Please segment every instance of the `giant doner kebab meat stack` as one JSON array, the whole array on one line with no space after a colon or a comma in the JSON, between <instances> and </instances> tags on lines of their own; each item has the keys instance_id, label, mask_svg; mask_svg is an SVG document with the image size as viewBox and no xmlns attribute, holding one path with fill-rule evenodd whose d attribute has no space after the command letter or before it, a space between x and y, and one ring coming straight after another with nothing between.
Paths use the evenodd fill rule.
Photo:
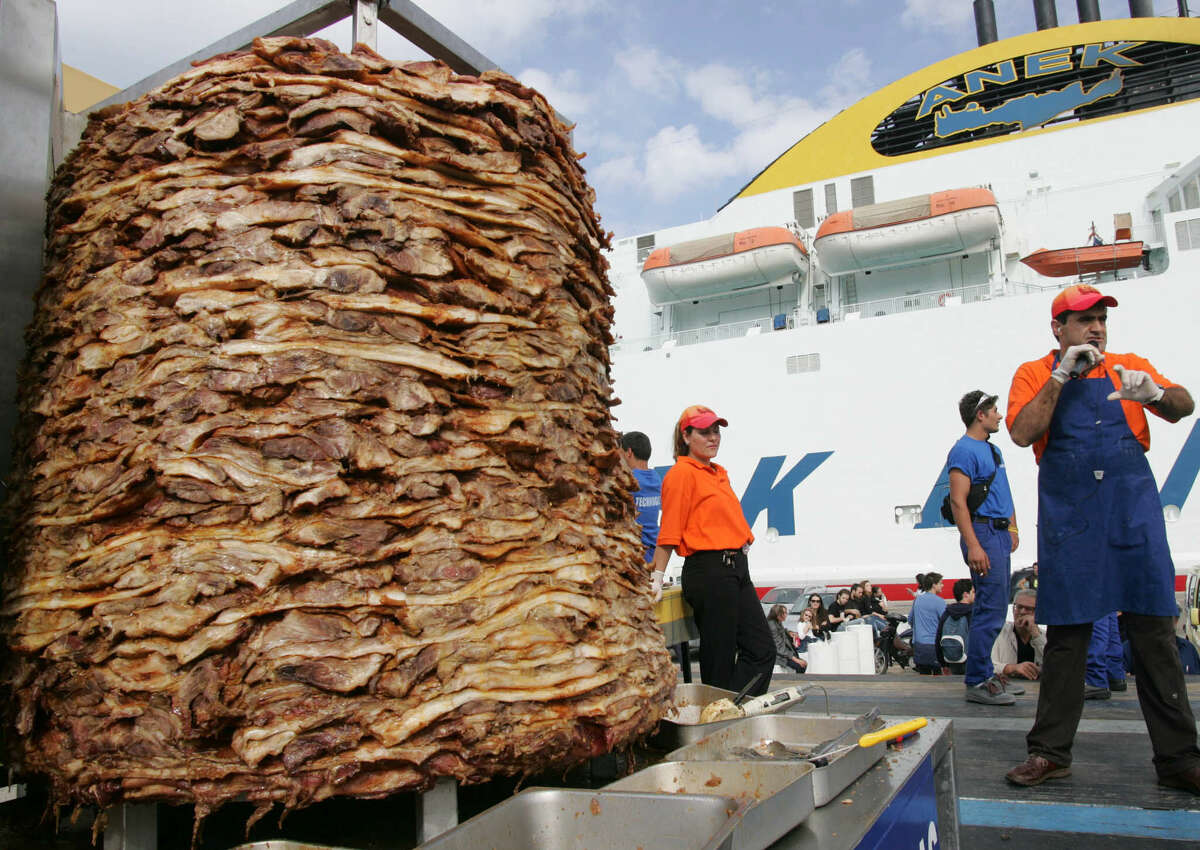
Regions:
<instances>
[{"instance_id":1,"label":"giant doner kebab meat stack","mask_svg":"<svg viewBox=\"0 0 1200 850\"><path fill-rule=\"evenodd\" d=\"M610 291L600 250L607 245L565 128L540 96L499 71L466 78L433 61L396 66L361 48L349 57L321 40L274 38L209 61L134 102L98 112L51 186L47 267L27 340L1 625L6 639L10 740L23 767L51 776L58 802L195 801L200 813L236 797L294 807L334 795L374 796L427 786L440 775L468 782L562 765L627 743L655 726L675 679L653 612L629 488L609 413Z\"/></svg>"}]
</instances>

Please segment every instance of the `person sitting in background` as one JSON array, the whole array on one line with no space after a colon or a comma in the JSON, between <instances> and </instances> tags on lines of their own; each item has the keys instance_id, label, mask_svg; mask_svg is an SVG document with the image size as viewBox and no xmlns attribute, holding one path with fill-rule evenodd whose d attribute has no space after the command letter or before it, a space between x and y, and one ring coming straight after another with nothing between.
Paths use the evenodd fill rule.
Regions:
<instances>
[{"instance_id":1,"label":"person sitting in background","mask_svg":"<svg viewBox=\"0 0 1200 850\"><path fill-rule=\"evenodd\" d=\"M951 588L956 602L947 605L938 622L936 643L938 651L939 662L950 670L952 674L961 675L965 672L970 620L975 597L974 582L967 577L956 581ZM959 636L959 644L956 652L947 657L947 650L943 643L943 638L948 635Z\"/></svg>"},{"instance_id":2,"label":"person sitting in background","mask_svg":"<svg viewBox=\"0 0 1200 850\"><path fill-rule=\"evenodd\" d=\"M781 604L776 604L771 608L767 618L768 627L774 643L777 664L788 668L798 673L803 673L806 668L806 662L798 657L796 646L791 633L786 630L784 624L787 614L787 607Z\"/></svg>"},{"instance_id":3,"label":"person sitting in background","mask_svg":"<svg viewBox=\"0 0 1200 850\"><path fill-rule=\"evenodd\" d=\"M876 603L870 591L872 584L868 581L863 581L853 588L851 594L851 604L859 613L859 617L871 625L876 636L886 628L888 624L882 608L877 608Z\"/></svg>"},{"instance_id":4,"label":"person sitting in background","mask_svg":"<svg viewBox=\"0 0 1200 850\"><path fill-rule=\"evenodd\" d=\"M870 603L871 611L880 615L886 617L888 610L886 597L883 593L881 588L873 585L871 581L867 580L862 582L864 594Z\"/></svg>"},{"instance_id":5,"label":"person sitting in background","mask_svg":"<svg viewBox=\"0 0 1200 850\"><path fill-rule=\"evenodd\" d=\"M816 609L809 607L801 611L796 634L796 646L798 651L802 652L806 650L809 645L824 638L815 624L816 620Z\"/></svg>"},{"instance_id":6,"label":"person sitting in background","mask_svg":"<svg viewBox=\"0 0 1200 850\"><path fill-rule=\"evenodd\" d=\"M1019 590L1012 604L1013 620L1004 624L992 648L992 663L996 672L1004 678L1016 677L1033 680L1040 677L1046 640L1044 632L1035 622L1037 595L1034 590ZM1013 693L1012 686L1006 683L1006 691Z\"/></svg>"},{"instance_id":7,"label":"person sitting in background","mask_svg":"<svg viewBox=\"0 0 1200 850\"><path fill-rule=\"evenodd\" d=\"M914 658L914 668L919 673L926 675L941 675L941 666L938 660L936 641L938 623L947 604L940 594L943 586L942 577L939 573L932 572L927 574L917 574L916 579L920 592L913 601L910 617L913 631L912 635Z\"/></svg>"},{"instance_id":8,"label":"person sitting in background","mask_svg":"<svg viewBox=\"0 0 1200 850\"><path fill-rule=\"evenodd\" d=\"M1011 577L1010 584L1010 600L1015 598L1017 591L1027 589L1037 591L1038 562L1034 561L1029 567L1014 572Z\"/></svg>"},{"instance_id":9,"label":"person sitting in background","mask_svg":"<svg viewBox=\"0 0 1200 850\"><path fill-rule=\"evenodd\" d=\"M852 608L850 601L851 593L849 589L838 589L834 602L828 607L828 626L830 631L838 631L848 622L858 617L858 611Z\"/></svg>"},{"instance_id":10,"label":"person sitting in background","mask_svg":"<svg viewBox=\"0 0 1200 850\"><path fill-rule=\"evenodd\" d=\"M822 640L828 640L832 630L828 620L828 612L824 606L822 597L815 593L808 598L808 609L812 611L812 623L815 637Z\"/></svg>"}]
</instances>

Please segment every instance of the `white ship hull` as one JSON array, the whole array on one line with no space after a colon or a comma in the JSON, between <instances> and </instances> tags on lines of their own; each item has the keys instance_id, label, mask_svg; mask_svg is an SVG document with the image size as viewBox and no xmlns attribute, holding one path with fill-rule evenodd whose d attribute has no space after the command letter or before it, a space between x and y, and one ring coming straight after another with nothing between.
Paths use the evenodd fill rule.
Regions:
<instances>
[{"instance_id":1,"label":"white ship hull","mask_svg":"<svg viewBox=\"0 0 1200 850\"><path fill-rule=\"evenodd\" d=\"M901 135L920 122L895 107L960 94L955 110L970 100L971 68L1030 67L1031 58L1071 49L1070 72L1018 81L1062 97L1072 76L1106 63L1121 65L1131 88L1155 58L1174 51L1161 74L1200 60L1200 21L1093 23L1018 37L939 63L866 99L798 143L711 219L654 233L659 246L749 227L788 224L810 239L820 221L789 222L804 196L819 198L830 183L839 193L868 179L879 203L959 187L987 186L998 199L985 225L988 246L978 253L931 260L908 256L905 239L862 258L814 245L810 275L789 310L789 327L776 330L781 301L734 294L680 307L655 308L646 296L633 239L618 240L611 255L617 299L618 343L612 351L618 429L646 431L655 447L651 465L669 467L672 424L685 405L706 403L730 421L717 461L726 466L757 539L750 556L751 572L760 589L782 584L844 583L862 579L912 588L915 574L933 569L949 577L967 576L956 532L936 515L942 491L935 490L948 449L963 432L956 401L972 388L999 393L1004 405L1016 366L1052 350L1049 305L1057 289L1076 280L1043 278L1018 260L1036 248L1081 245L1093 222L1104 232L1115 213L1132 220L1132 239L1147 242L1148 266L1087 279L1121 302L1110 313L1110 349L1147 356L1165 376L1200 394L1200 298L1200 146L1193 131L1200 123L1200 91L1151 109L1137 103L1114 114L972 138L958 146L927 135L907 155L878 155L879 126ZM1179 575L1200 564L1200 492L1192 492L1200 457L1197 416L1172 425L1152 416L1149 462L1162 491L1171 550ZM1023 538L1012 568L1026 567L1037 558L1037 468L1030 450L1016 447L1003 430L993 438L1004 454ZM977 96L993 114L1030 101L1002 91Z\"/></svg>"}]
</instances>

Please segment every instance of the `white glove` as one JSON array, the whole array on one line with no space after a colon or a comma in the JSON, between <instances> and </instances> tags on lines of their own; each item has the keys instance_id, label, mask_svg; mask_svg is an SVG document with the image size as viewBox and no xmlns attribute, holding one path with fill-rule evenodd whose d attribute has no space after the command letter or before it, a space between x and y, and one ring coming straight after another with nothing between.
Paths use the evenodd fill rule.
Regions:
<instances>
[{"instance_id":1,"label":"white glove","mask_svg":"<svg viewBox=\"0 0 1200 850\"><path fill-rule=\"evenodd\" d=\"M1061 384L1065 384L1070 378L1080 376L1102 361L1103 356L1097 347L1090 344L1069 346L1061 358L1058 366L1052 373L1052 377Z\"/></svg>"},{"instance_id":2,"label":"white glove","mask_svg":"<svg viewBox=\"0 0 1200 850\"><path fill-rule=\"evenodd\" d=\"M1121 390L1113 392L1108 396L1108 400L1129 400L1144 404L1150 404L1156 402L1162 398L1164 394L1163 388L1158 387L1148 373L1138 370L1130 370L1120 365L1115 365L1114 369L1121 378Z\"/></svg>"},{"instance_id":3,"label":"white glove","mask_svg":"<svg viewBox=\"0 0 1200 850\"><path fill-rule=\"evenodd\" d=\"M661 600L663 593L663 588L664 572L656 570L652 572L652 589L653 599L656 603Z\"/></svg>"}]
</instances>

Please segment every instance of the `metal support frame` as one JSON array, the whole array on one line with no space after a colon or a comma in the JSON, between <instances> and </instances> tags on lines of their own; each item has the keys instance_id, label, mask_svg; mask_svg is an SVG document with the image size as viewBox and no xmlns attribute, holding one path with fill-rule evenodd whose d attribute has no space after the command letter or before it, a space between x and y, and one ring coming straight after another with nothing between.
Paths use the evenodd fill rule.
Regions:
<instances>
[{"instance_id":1,"label":"metal support frame","mask_svg":"<svg viewBox=\"0 0 1200 850\"><path fill-rule=\"evenodd\" d=\"M416 829L418 843L425 843L458 825L457 781L451 778L444 777L437 780L434 787L427 791L418 793L416 801Z\"/></svg>"},{"instance_id":2,"label":"metal support frame","mask_svg":"<svg viewBox=\"0 0 1200 850\"><path fill-rule=\"evenodd\" d=\"M306 36L349 17L353 18L354 40L375 48L380 21L432 56L443 61L458 73L477 75L485 70L497 68L496 64L408 0L294 0L288 5L168 66L90 108L95 109L135 99L190 69L194 61L202 61L222 53L246 49L256 37Z\"/></svg>"},{"instance_id":3,"label":"metal support frame","mask_svg":"<svg viewBox=\"0 0 1200 850\"><path fill-rule=\"evenodd\" d=\"M373 50L377 49L379 3L375 0L354 0L354 8L352 16L352 44L362 44Z\"/></svg>"},{"instance_id":4,"label":"metal support frame","mask_svg":"<svg viewBox=\"0 0 1200 850\"><path fill-rule=\"evenodd\" d=\"M107 824L104 835L103 850L157 850L157 804L121 804L111 807L107 812Z\"/></svg>"}]
</instances>

